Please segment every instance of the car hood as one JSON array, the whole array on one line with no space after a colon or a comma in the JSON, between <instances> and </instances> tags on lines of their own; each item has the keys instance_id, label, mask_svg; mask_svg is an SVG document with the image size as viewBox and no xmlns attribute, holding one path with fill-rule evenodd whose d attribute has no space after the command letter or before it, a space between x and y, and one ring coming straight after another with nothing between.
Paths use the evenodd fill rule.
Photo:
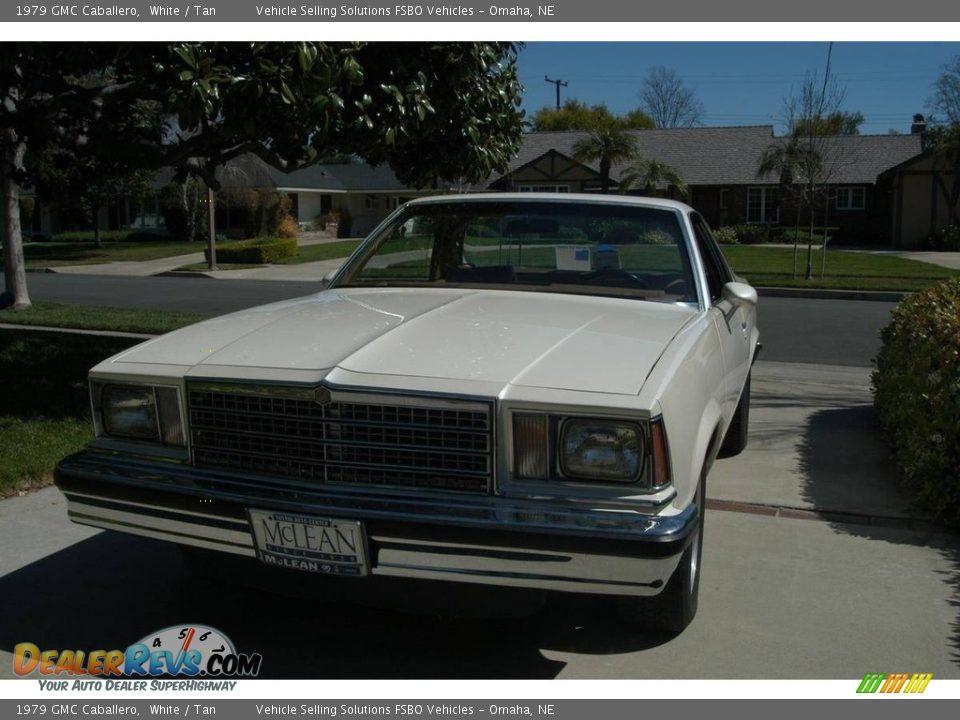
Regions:
<instances>
[{"instance_id":1,"label":"car hood","mask_svg":"<svg viewBox=\"0 0 960 720\"><path fill-rule=\"evenodd\" d=\"M696 312L686 307L638 300L512 291L395 288L391 289L334 289L301 299L264 306L205 321L138 346L115 358L115 362L221 367L258 368L328 371L338 367L355 372L402 376L484 381L514 385L635 395L667 345Z\"/></svg>"}]
</instances>

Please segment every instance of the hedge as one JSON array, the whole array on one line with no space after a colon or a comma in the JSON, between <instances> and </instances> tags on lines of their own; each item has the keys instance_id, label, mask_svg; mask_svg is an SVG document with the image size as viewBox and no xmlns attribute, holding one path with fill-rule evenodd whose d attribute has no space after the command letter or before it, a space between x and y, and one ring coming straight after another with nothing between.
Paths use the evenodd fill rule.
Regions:
<instances>
[{"instance_id":1,"label":"hedge","mask_svg":"<svg viewBox=\"0 0 960 720\"><path fill-rule=\"evenodd\" d=\"M931 512L939 520L955 528L960 528L960 278L954 278L934 285L905 299L894 311L892 322L881 331L883 344L876 361L877 368L873 374L875 401L880 413L881 426L894 454L894 458L905 485L915 498L918 507Z\"/></svg>"},{"instance_id":2,"label":"hedge","mask_svg":"<svg viewBox=\"0 0 960 720\"><path fill-rule=\"evenodd\" d=\"M126 230L102 230L100 234L102 242L145 242L166 241L171 239L167 233L161 231L128 229ZM57 233L50 238L52 242L83 243L91 243L95 241L95 232L91 231L72 231Z\"/></svg>"},{"instance_id":3,"label":"hedge","mask_svg":"<svg viewBox=\"0 0 960 720\"><path fill-rule=\"evenodd\" d=\"M298 244L296 238L254 238L256 239L245 240L216 245L217 261L229 264L268 264L284 258L292 256L297 253ZM209 262L209 251L205 250L206 258Z\"/></svg>"}]
</instances>

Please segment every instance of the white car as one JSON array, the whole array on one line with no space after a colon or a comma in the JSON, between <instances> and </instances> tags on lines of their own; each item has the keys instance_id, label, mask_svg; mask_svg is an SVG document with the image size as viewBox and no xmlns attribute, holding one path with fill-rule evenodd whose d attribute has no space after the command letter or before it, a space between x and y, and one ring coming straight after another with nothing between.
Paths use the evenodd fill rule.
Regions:
<instances>
[{"instance_id":1,"label":"white car","mask_svg":"<svg viewBox=\"0 0 960 720\"><path fill-rule=\"evenodd\" d=\"M703 219L687 205L665 200L595 195L517 193L444 196L408 202L383 222L330 280L324 292L211 319L134 347L92 368L90 383L96 438L85 451L62 460L56 476L74 522L252 557L270 565L354 579L377 574L619 595L625 618L678 633L696 614L707 473L718 452L736 453L746 445L751 365L757 352L756 291L733 275Z\"/></svg>"}]
</instances>

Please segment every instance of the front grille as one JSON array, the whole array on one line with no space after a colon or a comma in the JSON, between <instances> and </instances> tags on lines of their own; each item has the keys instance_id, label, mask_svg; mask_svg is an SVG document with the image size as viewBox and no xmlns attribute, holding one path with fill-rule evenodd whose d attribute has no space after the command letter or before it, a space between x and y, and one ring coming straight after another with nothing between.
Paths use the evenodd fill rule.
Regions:
<instances>
[{"instance_id":1,"label":"front grille","mask_svg":"<svg viewBox=\"0 0 960 720\"><path fill-rule=\"evenodd\" d=\"M323 405L314 399L314 390L277 386L225 386L202 384L188 389L190 428L194 461L198 467L228 469L265 476L289 478L316 484L336 484L402 488L422 488L473 493L489 493L492 473L492 429L490 404L481 402L374 396L347 391L334 391L330 402Z\"/></svg>"}]
</instances>

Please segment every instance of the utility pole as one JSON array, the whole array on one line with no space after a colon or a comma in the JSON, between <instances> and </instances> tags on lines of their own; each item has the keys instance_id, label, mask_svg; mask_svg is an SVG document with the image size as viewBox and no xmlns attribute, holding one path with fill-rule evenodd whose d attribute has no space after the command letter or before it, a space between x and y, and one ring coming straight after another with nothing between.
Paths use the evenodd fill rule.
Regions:
<instances>
[{"instance_id":1,"label":"utility pole","mask_svg":"<svg viewBox=\"0 0 960 720\"><path fill-rule=\"evenodd\" d=\"M558 79L554 80L545 75L545 81L554 84L556 87L556 109L559 110L560 108L560 88L561 86L565 87L569 86L567 82Z\"/></svg>"}]
</instances>

